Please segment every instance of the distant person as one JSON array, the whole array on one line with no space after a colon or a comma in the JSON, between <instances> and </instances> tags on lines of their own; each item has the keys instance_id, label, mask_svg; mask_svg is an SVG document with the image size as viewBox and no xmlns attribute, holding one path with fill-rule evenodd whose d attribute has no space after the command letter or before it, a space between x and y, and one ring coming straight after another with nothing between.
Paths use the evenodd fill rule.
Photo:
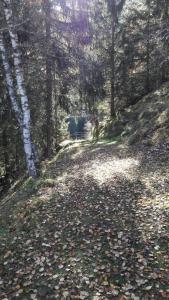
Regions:
<instances>
[{"instance_id":1,"label":"distant person","mask_svg":"<svg viewBox=\"0 0 169 300\"><path fill-rule=\"evenodd\" d=\"M66 119L66 123L68 123L68 127L69 135L71 139L76 139L77 133L77 125L74 117L70 116Z\"/></svg>"}]
</instances>

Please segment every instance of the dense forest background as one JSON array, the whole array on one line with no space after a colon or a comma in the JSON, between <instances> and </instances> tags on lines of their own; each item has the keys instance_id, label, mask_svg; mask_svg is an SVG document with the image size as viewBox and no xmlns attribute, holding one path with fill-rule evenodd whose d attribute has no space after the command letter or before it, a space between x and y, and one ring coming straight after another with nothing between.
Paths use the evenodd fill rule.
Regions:
<instances>
[{"instance_id":1,"label":"dense forest background","mask_svg":"<svg viewBox=\"0 0 169 300\"><path fill-rule=\"evenodd\" d=\"M83 110L91 114L97 114L103 117L115 119L128 107L137 103L143 96L156 89L164 82L169 79L169 4L168 0L32 0L0 0L0 153L0 172L1 184L9 185L20 174L24 172L26 164L30 175L37 176L37 171L33 170L40 160L50 157L56 150L60 141L64 135L65 118L69 114L76 114ZM27 153L27 146L30 146Z\"/></svg>"},{"instance_id":2,"label":"dense forest background","mask_svg":"<svg viewBox=\"0 0 169 300\"><path fill-rule=\"evenodd\" d=\"M169 299L169 142L169 0L0 0L0 299L7 300L25 299L44 300L52 299L65 300L130 300ZM86 138L87 124L91 138Z\"/></svg>"}]
</instances>

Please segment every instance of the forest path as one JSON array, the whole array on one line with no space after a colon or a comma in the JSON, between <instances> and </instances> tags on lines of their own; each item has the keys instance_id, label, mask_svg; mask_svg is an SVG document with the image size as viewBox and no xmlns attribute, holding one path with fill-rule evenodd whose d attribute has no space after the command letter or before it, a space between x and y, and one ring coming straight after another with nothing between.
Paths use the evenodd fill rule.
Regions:
<instances>
[{"instance_id":1,"label":"forest path","mask_svg":"<svg viewBox=\"0 0 169 300\"><path fill-rule=\"evenodd\" d=\"M0 299L91 299L95 300L118 299L122 300L129 299L137 300L142 299L169 299L169 288L168 284L169 272L169 255L168 251L169 231L169 178L168 174L169 156L167 146L152 148L141 147L137 149L131 149L123 145L111 143L101 143L93 144L85 143L75 143L63 151L60 158L44 165L43 179L37 184L34 192L28 196L24 204L11 215L10 233L1 236L0 262Z\"/></svg>"}]
</instances>

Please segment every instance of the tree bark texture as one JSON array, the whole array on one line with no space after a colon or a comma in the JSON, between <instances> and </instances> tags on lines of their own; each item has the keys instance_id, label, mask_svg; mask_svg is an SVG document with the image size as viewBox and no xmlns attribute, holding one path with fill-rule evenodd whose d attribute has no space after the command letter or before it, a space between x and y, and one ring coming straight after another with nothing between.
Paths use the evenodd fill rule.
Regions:
<instances>
[{"instance_id":1,"label":"tree bark texture","mask_svg":"<svg viewBox=\"0 0 169 300\"><path fill-rule=\"evenodd\" d=\"M30 114L29 103L26 91L24 80L23 72L22 68L21 55L19 48L18 38L17 34L13 31L12 15L11 0L4 0L4 11L9 33L13 51L13 55L16 78L17 86L17 91L19 96L21 100L22 116L23 116L22 123L22 131L24 147L24 150L26 158L28 172L31 177L36 178L37 174L36 168L33 155L31 138L30 125ZM9 66L8 69L8 80L7 84L9 90L10 88L10 92L14 93L14 91L12 92L12 88L11 81L9 81L10 77ZM6 68L4 64L5 73L7 69L7 63ZM6 81L7 79L7 73L6 75Z\"/></svg>"},{"instance_id":2,"label":"tree bark texture","mask_svg":"<svg viewBox=\"0 0 169 300\"><path fill-rule=\"evenodd\" d=\"M52 153L53 143L53 125L52 104L52 91L53 83L52 68L51 47L51 5L50 0L44 0L43 3L43 7L45 15L46 44L46 136L47 156L50 157Z\"/></svg>"}]
</instances>

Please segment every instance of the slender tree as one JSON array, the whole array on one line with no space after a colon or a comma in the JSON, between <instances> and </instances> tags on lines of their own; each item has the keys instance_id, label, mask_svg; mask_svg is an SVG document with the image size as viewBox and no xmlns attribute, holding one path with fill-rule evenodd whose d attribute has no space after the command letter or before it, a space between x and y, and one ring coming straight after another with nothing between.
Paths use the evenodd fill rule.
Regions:
<instances>
[{"instance_id":1,"label":"slender tree","mask_svg":"<svg viewBox=\"0 0 169 300\"><path fill-rule=\"evenodd\" d=\"M43 7L45 15L45 19L46 43L46 153L48 157L50 157L52 153L53 141L53 129L52 108L52 97L53 83L52 66L51 45L51 1L49 0L44 0L43 3Z\"/></svg>"},{"instance_id":2,"label":"slender tree","mask_svg":"<svg viewBox=\"0 0 169 300\"><path fill-rule=\"evenodd\" d=\"M110 55L110 59L111 75L110 77L111 89L110 109L110 113L111 117L115 117L116 116L115 105L115 43L116 45L115 37L115 31L118 20L118 13L121 12L122 9L125 3L125 0L108 0L108 8L110 9L111 23L111 38Z\"/></svg>"},{"instance_id":3,"label":"slender tree","mask_svg":"<svg viewBox=\"0 0 169 300\"><path fill-rule=\"evenodd\" d=\"M115 26L117 18L116 4L115 0L112 0L111 7L111 42L110 55L111 73L111 94L110 109L110 113L111 117L114 117L115 115Z\"/></svg>"},{"instance_id":4,"label":"slender tree","mask_svg":"<svg viewBox=\"0 0 169 300\"><path fill-rule=\"evenodd\" d=\"M4 12L6 21L8 28L9 33L12 47L13 51L13 55L15 71L17 84L18 94L21 100L21 104L23 117L22 124L22 131L24 147L24 150L26 158L27 166L29 175L33 177L34 179L37 175L37 172L35 164L33 152L32 147L30 127L30 114L29 103L26 91L23 72L22 67L21 54L19 50L18 41L18 37L15 31L14 30L14 26L12 21L13 11L12 13L11 1L9 0L4 0ZM11 76L9 74L9 63L7 66L7 57L5 49L5 47L3 47L3 40L1 37L1 43L3 50L4 56L3 54L4 59L6 57L6 61L4 60L4 63L6 63L6 68L4 64L5 71L8 70L8 77L6 74L6 79L10 80ZM10 96L12 92L11 80L7 82L8 86L8 91L10 88Z\"/></svg>"},{"instance_id":5,"label":"slender tree","mask_svg":"<svg viewBox=\"0 0 169 300\"><path fill-rule=\"evenodd\" d=\"M3 34L4 33L0 32L0 49L2 57L3 64L5 72L6 81L9 95L11 102L12 108L15 114L15 116L19 126L22 127L22 123L23 121L22 116L22 112L18 104L15 92L14 84L12 75L12 71L8 60L7 51L5 45L4 46Z\"/></svg>"},{"instance_id":6,"label":"slender tree","mask_svg":"<svg viewBox=\"0 0 169 300\"><path fill-rule=\"evenodd\" d=\"M148 12L147 19L147 26L146 31L147 31L146 48L146 90L148 94L150 91L150 12L151 14L150 7L150 0L147 0L147 8Z\"/></svg>"}]
</instances>

